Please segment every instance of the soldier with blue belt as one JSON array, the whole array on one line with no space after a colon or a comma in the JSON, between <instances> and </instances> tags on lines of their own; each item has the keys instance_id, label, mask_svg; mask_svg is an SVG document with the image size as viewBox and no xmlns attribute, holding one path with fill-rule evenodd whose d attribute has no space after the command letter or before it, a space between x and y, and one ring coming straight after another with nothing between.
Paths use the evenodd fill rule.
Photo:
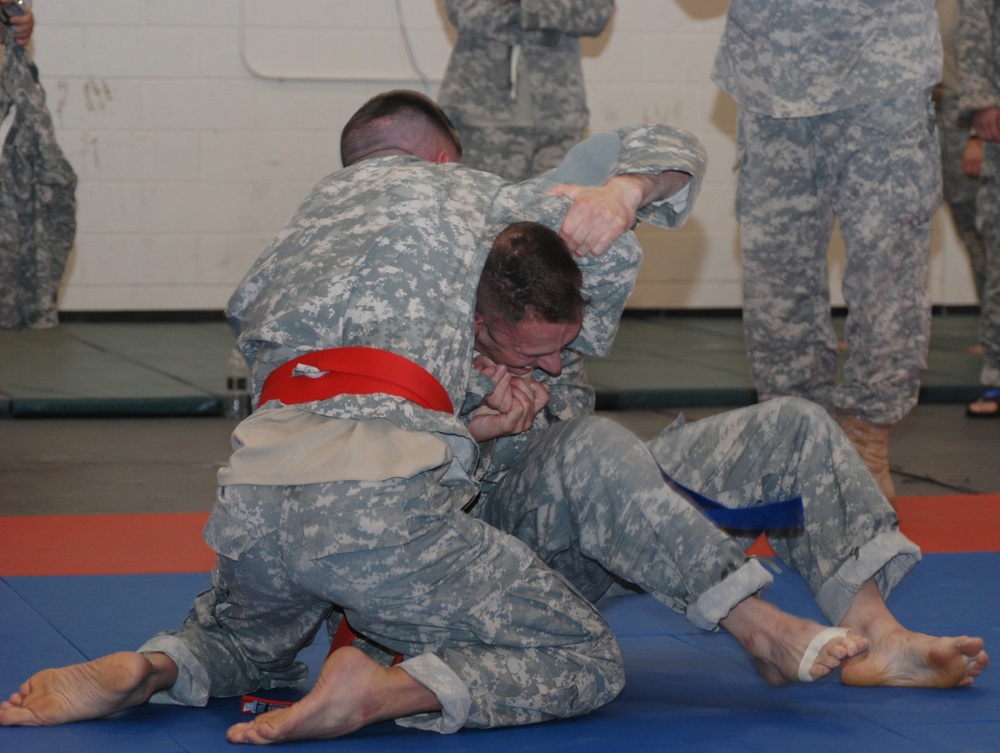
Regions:
<instances>
[{"instance_id":1,"label":"soldier with blue belt","mask_svg":"<svg viewBox=\"0 0 1000 753\"><path fill-rule=\"evenodd\" d=\"M556 187L575 202L567 214L566 200L498 182L489 188L489 215L462 209L482 188L483 173L433 165L442 143L432 139L411 158L407 134L376 118L360 126L366 134L357 153L372 156L324 181L242 282L229 307L255 369L254 390L263 407L239 427L205 536L219 554L211 589L201 596L181 631L159 635L140 650L36 675L0 709L2 724L52 723L101 716L151 699L196 704L213 695L298 683L304 674L293 655L336 604L361 633L407 658L386 669L351 646L331 653L314 688L300 703L229 729L229 740L254 743L341 735L382 718L448 733L463 726L501 726L583 713L615 697L623 679L617 647L601 618L570 582L582 577L560 547L559 529L570 521L586 523L574 548L589 561L586 589L595 599L607 584L601 568L650 590L703 627L725 626L748 650L769 682L812 681L879 644L875 661L855 664L848 675L854 684L909 684L968 685L987 665L981 639L916 637L889 620L878 589L889 588L918 557L884 502L864 511L845 557L815 558L809 549L878 492L836 429L779 400L754 415L669 433L649 451L623 431L617 435L593 417L554 423L496 482L480 512L467 516L481 443L526 434L548 403L549 390L529 377L541 369L559 378L565 349L602 353L610 343L639 258L632 234L592 234L577 212L597 195L670 225L683 218L697 191L702 155L689 136L655 125L621 131L615 175L602 189ZM859 505L819 510L804 521L809 534L786 554L810 574L826 611L844 616L835 630L785 614L756 596L768 577L664 481L661 472L716 493L726 505L834 484ZM481 276L482 236L499 246L523 223L505 224L494 240L491 224L526 208L561 229L581 256L577 286L591 299L584 314L554 315L542 300L510 315L498 313L519 296L482 292L492 273L488 260L476 295L467 286ZM447 407L461 403L474 364L492 386L483 401L460 421ZM323 396L308 383L328 380L335 370L337 383L370 378L390 385ZM721 462L718 474L696 462L722 456L727 445L761 453L758 461ZM403 358L432 378L403 378L406 397L392 385L399 377L384 357ZM272 391L274 377L305 381L298 400ZM901 669L898 659L931 649L944 661ZM367 215L341 201L357 191L377 210ZM544 514L520 513L512 503L530 498ZM518 535L526 547L482 521L495 513L495 525ZM356 360L355 348L377 350L374 362ZM841 577L860 584L856 591L827 584ZM433 276L423 295L411 295L412 286ZM872 633L871 639L846 630L852 624ZM438 232L459 243L433 243ZM664 540L655 547L638 534ZM605 535L622 521L618 538ZM431 336L439 326L450 339Z\"/></svg>"}]
</instances>

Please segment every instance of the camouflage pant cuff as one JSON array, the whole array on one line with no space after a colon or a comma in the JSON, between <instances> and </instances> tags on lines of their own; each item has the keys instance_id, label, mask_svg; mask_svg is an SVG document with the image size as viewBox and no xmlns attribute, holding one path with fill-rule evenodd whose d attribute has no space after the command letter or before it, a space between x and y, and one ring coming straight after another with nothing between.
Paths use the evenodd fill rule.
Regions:
<instances>
[{"instance_id":1,"label":"camouflage pant cuff","mask_svg":"<svg viewBox=\"0 0 1000 753\"><path fill-rule=\"evenodd\" d=\"M817 596L817 603L830 622L835 625L840 623L857 593L865 582L873 578L884 599L921 558L920 548L896 529L881 531L856 552L851 554L832 577L823 584Z\"/></svg>"},{"instance_id":2,"label":"camouflage pant cuff","mask_svg":"<svg viewBox=\"0 0 1000 753\"><path fill-rule=\"evenodd\" d=\"M463 727L466 723L471 705L471 698L468 690L461 678L438 657L433 654L423 654L406 660L397 666L406 671L412 678L435 694L442 708L441 713L427 713L397 719L397 725L410 727L447 734L454 733Z\"/></svg>"},{"instance_id":3,"label":"camouflage pant cuff","mask_svg":"<svg viewBox=\"0 0 1000 753\"><path fill-rule=\"evenodd\" d=\"M987 387L1000 387L1000 367L995 367L984 363L981 371L980 380L981 384Z\"/></svg>"},{"instance_id":4,"label":"camouflage pant cuff","mask_svg":"<svg viewBox=\"0 0 1000 753\"><path fill-rule=\"evenodd\" d=\"M704 630L714 630L718 628L718 623L728 615L735 606L772 583L773 577L757 559L752 558L736 571L726 576L724 580L707 590L686 610L686 618L695 626Z\"/></svg>"},{"instance_id":5,"label":"camouflage pant cuff","mask_svg":"<svg viewBox=\"0 0 1000 753\"><path fill-rule=\"evenodd\" d=\"M171 688L155 693L150 699L149 703L205 707L209 698L210 681L206 670L184 643L171 634L159 634L142 645L137 652L142 654L157 653L164 653L178 666L178 679Z\"/></svg>"}]
</instances>

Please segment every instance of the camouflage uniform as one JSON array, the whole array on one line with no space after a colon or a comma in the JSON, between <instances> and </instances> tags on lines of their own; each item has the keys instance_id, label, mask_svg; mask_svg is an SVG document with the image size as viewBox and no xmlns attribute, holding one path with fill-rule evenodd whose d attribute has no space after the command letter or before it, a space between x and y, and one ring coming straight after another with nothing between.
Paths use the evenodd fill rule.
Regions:
<instances>
[{"instance_id":1,"label":"camouflage uniform","mask_svg":"<svg viewBox=\"0 0 1000 753\"><path fill-rule=\"evenodd\" d=\"M7 29L7 43L0 48L4 53L0 77L0 239L0 327L14 329L55 327L58 323L56 297L75 234L75 197L76 175L56 142L51 117L45 105L45 93L38 81L38 72L23 46L14 42L11 27L0 26L0 36Z\"/></svg>"},{"instance_id":2,"label":"camouflage uniform","mask_svg":"<svg viewBox=\"0 0 1000 753\"><path fill-rule=\"evenodd\" d=\"M850 443L826 412L804 399L782 398L686 424L682 418L646 445L614 423L593 416L593 394L578 354L565 352L563 374L554 378L536 370L532 377L549 384L551 398L529 432L481 443L478 476L482 495L472 514L526 542L546 563L564 575L593 602L617 579L641 587L703 629L712 629L737 603L771 583L771 575L743 553L759 532L723 532L707 521L683 496L664 482L660 468L682 485L731 507L746 507L802 495L806 525L800 533L768 535L774 551L806 581L831 624L839 622L861 584L873 577L884 596L920 559L919 549L899 532L896 516ZM490 380L476 374L461 413L467 417L491 390Z\"/></svg>"},{"instance_id":3,"label":"camouflage uniform","mask_svg":"<svg viewBox=\"0 0 1000 753\"><path fill-rule=\"evenodd\" d=\"M831 409L883 426L897 422L917 401L920 371L925 363L931 311L926 285L931 217L940 202L940 155L929 91L940 80L941 58L938 24L932 0L851 0L815 1L732 0L712 78L740 104L737 215L741 224L744 273L744 327L753 377L762 400L779 395L801 395ZM849 311L846 332L850 353L842 384L834 388L838 349L831 321L826 252L835 217L848 249L843 291Z\"/></svg>"},{"instance_id":4,"label":"camouflage uniform","mask_svg":"<svg viewBox=\"0 0 1000 753\"><path fill-rule=\"evenodd\" d=\"M937 8L940 22L943 52L942 80L934 91L934 97L942 156L943 195L956 229L970 260L977 297L981 301L985 277L986 257L982 237L976 228L976 196L979 180L962 174L963 155L973 134L968 116L961 114L959 105L957 43L958 0L937 0Z\"/></svg>"},{"instance_id":5,"label":"camouflage uniform","mask_svg":"<svg viewBox=\"0 0 1000 753\"><path fill-rule=\"evenodd\" d=\"M523 545L460 511L474 495L475 445L459 419L390 395L343 395L290 408L271 401L248 420L283 411L301 411L333 421L384 419L409 433L434 435L448 444L450 462L406 478L360 481L342 478L283 485L222 485L206 530L206 540L219 553L211 590L201 595L180 632L160 634L140 650L166 652L179 665L179 681L156 701L202 704L210 697L298 683L305 673L293 657L337 604L357 631L408 657L400 666L437 695L444 712L409 718L401 723L449 732L463 726L502 726L584 713L613 699L623 684L622 663L616 641L595 609ZM484 259L498 230L515 220L536 219L557 228L568 202L478 171L401 156L370 159L325 178L250 271L230 301L228 314L239 332L239 345L253 365L253 395L276 366L307 351L348 345L374 347L404 355L435 375L458 405L471 369L475 291ZM587 353L607 352L642 255L634 236L627 234L605 256L583 260L586 294L594 300L575 346ZM623 132L619 163L621 172L653 172L674 168L700 175L704 156L691 137L664 127L644 126ZM656 223L671 227L684 219L668 203L640 213Z\"/></svg>"},{"instance_id":6,"label":"camouflage uniform","mask_svg":"<svg viewBox=\"0 0 1000 753\"><path fill-rule=\"evenodd\" d=\"M556 423L536 435L473 513L525 542L551 567L566 576L589 600L596 601L616 581L624 581L650 593L701 629L713 629L737 604L771 583L770 573L743 553L761 531L723 531L712 524L674 487L664 481L661 468L677 483L730 507L750 507L802 495L806 526L796 533L776 532L767 538L778 556L803 577L832 624L840 622L859 588L872 577L884 595L920 560L919 548L899 532L896 516L850 443L827 412L800 398L783 398L687 424L681 419L646 445L612 421L590 415Z\"/></svg>"},{"instance_id":7,"label":"camouflage uniform","mask_svg":"<svg viewBox=\"0 0 1000 753\"><path fill-rule=\"evenodd\" d=\"M977 197L977 223L984 240L986 255L984 287L980 297L981 309L979 338L983 348L982 384L992 387L1000 386L1000 142L984 142L984 160ZM1000 107L1000 11L996 3L983 0L961 0L959 18L960 100L962 111L969 114L985 108Z\"/></svg>"},{"instance_id":8,"label":"camouflage uniform","mask_svg":"<svg viewBox=\"0 0 1000 753\"><path fill-rule=\"evenodd\" d=\"M445 4L450 21L456 26L458 34L439 93L439 102L461 134L464 149L463 162L468 166L498 174L510 180L525 180L557 165L572 145L581 139L588 120L579 37L599 35L614 12L613 0L523 0L514 3L497 0L448 0Z\"/></svg>"}]
</instances>

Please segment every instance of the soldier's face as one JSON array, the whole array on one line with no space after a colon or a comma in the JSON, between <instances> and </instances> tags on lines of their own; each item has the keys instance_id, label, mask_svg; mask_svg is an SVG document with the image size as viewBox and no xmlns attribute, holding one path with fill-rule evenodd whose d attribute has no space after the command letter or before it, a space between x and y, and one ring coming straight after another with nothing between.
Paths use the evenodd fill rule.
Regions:
<instances>
[{"instance_id":1,"label":"soldier's face","mask_svg":"<svg viewBox=\"0 0 1000 753\"><path fill-rule=\"evenodd\" d=\"M513 376L528 376L535 368L540 369L554 376L560 374L562 369L561 351L577 337L581 328L581 322L553 323L534 318L523 320L516 325L492 325L477 312L476 317L476 349L496 363L506 366Z\"/></svg>"}]
</instances>

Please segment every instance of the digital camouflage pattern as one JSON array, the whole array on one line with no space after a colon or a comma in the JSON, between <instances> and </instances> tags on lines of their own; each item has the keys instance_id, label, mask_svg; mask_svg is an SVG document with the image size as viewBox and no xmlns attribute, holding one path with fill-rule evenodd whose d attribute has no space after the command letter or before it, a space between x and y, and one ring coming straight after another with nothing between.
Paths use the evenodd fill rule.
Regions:
<instances>
[{"instance_id":1,"label":"digital camouflage pattern","mask_svg":"<svg viewBox=\"0 0 1000 753\"><path fill-rule=\"evenodd\" d=\"M525 180L557 165L571 146L581 139L589 119L581 61L580 36L599 36L614 12L614 0L523 0L514 3L495 0L446 0L445 9L458 32L439 93L439 102L461 134L464 149L463 162L468 166L498 174L510 180Z\"/></svg>"},{"instance_id":2,"label":"digital camouflage pattern","mask_svg":"<svg viewBox=\"0 0 1000 753\"><path fill-rule=\"evenodd\" d=\"M982 383L987 386L1000 386L1000 142L984 142L984 160L977 197L977 223L984 240L986 258L983 288L980 298L981 308L979 339L983 349ZM967 114L986 108L1000 107L1000 9L996 3L985 0L961 0L959 19L960 95L961 109Z\"/></svg>"},{"instance_id":3,"label":"digital camouflage pattern","mask_svg":"<svg viewBox=\"0 0 1000 753\"><path fill-rule=\"evenodd\" d=\"M39 82L37 69L22 45L14 43L11 27L0 26L0 35L7 33L6 43L0 47L4 54L0 76L0 201L0 327L12 329L55 327L58 323L56 297L76 231L75 208L76 175L56 142L51 117L45 103L45 93Z\"/></svg>"},{"instance_id":4,"label":"digital camouflage pattern","mask_svg":"<svg viewBox=\"0 0 1000 753\"><path fill-rule=\"evenodd\" d=\"M930 300L926 288L931 216L941 201L940 152L928 93L941 77L941 47L934 0L732 0L712 78L739 103L737 216L740 222L744 273L744 325L752 373L760 398L797 394L879 426L894 424L915 404L929 336ZM826 253L835 218L839 223L848 255L842 290L849 310L846 335L849 353L843 384L834 387L838 342L831 322Z\"/></svg>"},{"instance_id":5,"label":"digital camouflage pattern","mask_svg":"<svg viewBox=\"0 0 1000 753\"><path fill-rule=\"evenodd\" d=\"M852 445L830 416L814 404L795 398L784 398L688 423L680 419L646 445L611 420L591 416L562 421L538 432L489 495L480 500L473 514L522 540L550 566L565 575L590 601L596 601L614 582L623 580L648 592L702 629L714 629L735 605L771 582L770 573L743 553L761 531L723 531L715 527L674 488L664 482L661 469L679 483L729 507L753 506L801 496L806 517L803 531L774 533L767 538L780 559L803 577L832 625L840 621L861 584L873 577L884 595L920 560L919 548L899 533L896 516Z\"/></svg>"},{"instance_id":6,"label":"digital camouflage pattern","mask_svg":"<svg viewBox=\"0 0 1000 753\"><path fill-rule=\"evenodd\" d=\"M527 548L460 511L474 495L475 446L460 420L386 395L341 396L297 407L334 418L386 418L404 429L444 434L457 449L452 467L433 469L412 478L369 483L336 481L290 487L222 486L205 535L219 555L211 592L202 595L182 631L156 636L142 651L165 651L181 668L178 684L154 700L196 704L213 695L290 684L302 679L293 662L295 650L337 604L358 630L384 645L412 656L400 666L437 694L445 712L400 722L447 732L462 726L500 726L580 714L609 701L622 687L622 664L617 644L595 609L554 572L542 566ZM435 165L405 156L368 160L325 178L240 284L227 309L252 368L255 398L264 379L279 363L311 350L349 345L375 347L404 355L434 374L460 406L472 360L474 302L479 273L496 233L514 220L535 219L557 228L569 203L540 194L533 184L512 186L491 175L453 165ZM602 354L608 350L640 259L639 245L629 232L605 256L583 260L586 294L594 300L575 348ZM704 167L704 152L690 135L657 125L622 130L618 172L649 172L680 168L695 175L685 210L677 213L668 202L641 214L666 227L680 223L693 202Z\"/></svg>"},{"instance_id":7,"label":"digital camouflage pattern","mask_svg":"<svg viewBox=\"0 0 1000 753\"><path fill-rule=\"evenodd\" d=\"M712 77L743 109L777 118L799 118L841 111L861 104L893 98L904 92L920 91L934 86L941 78L941 49L934 0L730 0L727 17Z\"/></svg>"},{"instance_id":8,"label":"digital camouflage pattern","mask_svg":"<svg viewBox=\"0 0 1000 753\"><path fill-rule=\"evenodd\" d=\"M239 346L253 368L253 394L256 401L265 378L275 366L312 350L350 345L374 347L403 355L432 373L444 386L455 406L461 406L472 363L474 298L480 272L496 234L512 222L533 219L557 230L569 205L568 200L539 193L536 180L511 185L498 177L456 165L434 165L406 155L367 160L325 178L302 204L295 216L248 272L231 299L227 313L239 336ZM665 126L649 125L621 129L617 172L657 173L670 168L694 174L686 207L678 213L669 202L639 210L640 219L665 227L677 227L685 220L698 192L705 162L704 150L690 134ZM579 338L571 346L579 352L603 355L609 351L625 301L632 287L642 250L630 232L601 257L581 259L585 296L591 299ZM403 428L436 430L442 418L415 418L414 409L394 397L375 406L341 395L316 408L315 412L341 417L409 415L398 422Z\"/></svg>"},{"instance_id":9,"label":"digital camouflage pattern","mask_svg":"<svg viewBox=\"0 0 1000 753\"><path fill-rule=\"evenodd\" d=\"M343 606L353 628L387 648L410 657L401 666L439 697L444 715L419 715L401 723L450 733L461 727L508 726L585 713L614 699L624 683L619 647L600 615L557 574L542 566L527 548L458 510L472 489L442 485L430 473L393 482L341 482L288 487L224 486L206 529L206 541L219 552L212 588L199 597L181 632L160 634L141 648L142 652L162 651L173 657L182 671L175 687L152 700L204 706L210 696L226 696L301 683L307 668L294 660L336 603Z\"/></svg>"},{"instance_id":10,"label":"digital camouflage pattern","mask_svg":"<svg viewBox=\"0 0 1000 753\"><path fill-rule=\"evenodd\" d=\"M872 424L894 425L917 403L921 370L926 364L931 310L927 283L931 219L941 200L940 150L929 91L811 118L775 119L741 110L738 137L742 152L737 197L744 271L744 331L752 375L761 400L785 394L806 397L830 410L856 415ZM845 332L849 352L841 384L834 385L838 359L838 339L831 320L827 252L835 218L845 243L847 261L841 288L848 308Z\"/></svg>"},{"instance_id":11,"label":"digital camouflage pattern","mask_svg":"<svg viewBox=\"0 0 1000 753\"><path fill-rule=\"evenodd\" d=\"M935 92L935 103L942 159L942 192L957 233L968 256L977 300L982 300L986 266L986 253L982 236L976 226L976 199L980 180L964 175L962 171L962 158L970 137L970 125L959 117L958 93L950 94Z\"/></svg>"},{"instance_id":12,"label":"digital camouflage pattern","mask_svg":"<svg viewBox=\"0 0 1000 753\"><path fill-rule=\"evenodd\" d=\"M962 158L972 135L969 116L961 112L959 101L957 33L958 17L958 0L936 0L940 22L943 54L943 67L942 80L935 89L934 96L942 156L942 178L943 196L962 244L969 258L977 299L981 301L985 279L986 255L982 237L976 227L976 196L979 186L979 179L966 176L962 171Z\"/></svg>"}]
</instances>

